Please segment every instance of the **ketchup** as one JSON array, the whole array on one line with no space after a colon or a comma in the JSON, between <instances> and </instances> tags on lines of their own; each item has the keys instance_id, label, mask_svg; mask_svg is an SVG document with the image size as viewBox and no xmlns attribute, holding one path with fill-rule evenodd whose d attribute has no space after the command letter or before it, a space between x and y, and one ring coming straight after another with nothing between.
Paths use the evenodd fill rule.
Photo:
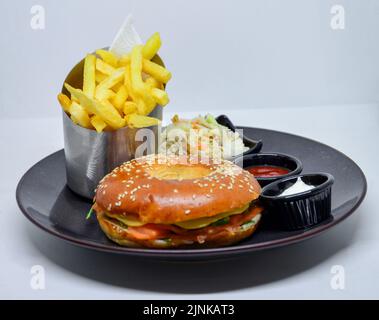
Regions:
<instances>
[{"instance_id":1,"label":"ketchup","mask_svg":"<svg viewBox=\"0 0 379 320\"><path fill-rule=\"evenodd\" d=\"M276 166L262 165L260 166L256 166L250 167L246 169L256 177L263 177L261 178L267 177L271 177L284 175L289 173L290 171L289 169L281 167Z\"/></svg>"}]
</instances>

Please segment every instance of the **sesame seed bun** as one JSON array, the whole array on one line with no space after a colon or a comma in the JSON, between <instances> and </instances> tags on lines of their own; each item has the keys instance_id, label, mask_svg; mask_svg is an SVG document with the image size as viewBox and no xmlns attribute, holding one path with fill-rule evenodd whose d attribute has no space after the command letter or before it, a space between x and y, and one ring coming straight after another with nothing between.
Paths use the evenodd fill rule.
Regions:
<instances>
[{"instance_id":1,"label":"sesame seed bun","mask_svg":"<svg viewBox=\"0 0 379 320\"><path fill-rule=\"evenodd\" d=\"M243 207L259 197L261 188L252 174L229 161L223 160L219 163L207 162L197 163L190 159L176 156L150 155L127 162L122 165L103 178L97 189L95 197L96 204L94 209L98 212L110 212L118 215L133 216L144 223L165 224L171 224L205 217L209 217Z\"/></svg>"}]
</instances>

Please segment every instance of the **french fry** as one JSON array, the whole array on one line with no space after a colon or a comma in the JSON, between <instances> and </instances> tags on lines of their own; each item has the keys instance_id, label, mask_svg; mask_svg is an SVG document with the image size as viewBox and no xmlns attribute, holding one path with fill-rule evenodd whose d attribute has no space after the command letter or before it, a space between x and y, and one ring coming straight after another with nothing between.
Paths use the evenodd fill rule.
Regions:
<instances>
[{"instance_id":1,"label":"french fry","mask_svg":"<svg viewBox=\"0 0 379 320\"><path fill-rule=\"evenodd\" d=\"M154 110L157 104L155 100L151 94L149 93L145 95L145 104L146 106L145 113L141 115L148 115Z\"/></svg>"},{"instance_id":2,"label":"french fry","mask_svg":"<svg viewBox=\"0 0 379 320\"><path fill-rule=\"evenodd\" d=\"M71 119L72 119L74 123L78 124L83 127L86 128L91 128L90 118L89 118L88 114L84 108L79 104L75 102L73 102L70 107L70 111L69 111Z\"/></svg>"},{"instance_id":3,"label":"french fry","mask_svg":"<svg viewBox=\"0 0 379 320\"><path fill-rule=\"evenodd\" d=\"M169 98L166 91L157 88L153 88L151 91L153 97L156 103L157 103L162 106L166 106L169 102Z\"/></svg>"},{"instance_id":4,"label":"french fry","mask_svg":"<svg viewBox=\"0 0 379 320\"><path fill-rule=\"evenodd\" d=\"M120 110L115 107L109 100L105 100L101 102L102 104L108 108L110 108L116 110L121 117L123 117L123 112L122 107Z\"/></svg>"},{"instance_id":5,"label":"french fry","mask_svg":"<svg viewBox=\"0 0 379 320\"><path fill-rule=\"evenodd\" d=\"M95 94L95 98L99 101L105 100L106 98L106 94L108 89L110 89L118 83L122 81L125 75L125 68L120 68L115 70L112 74L101 82L96 88Z\"/></svg>"},{"instance_id":6,"label":"french fry","mask_svg":"<svg viewBox=\"0 0 379 320\"><path fill-rule=\"evenodd\" d=\"M74 103L74 101L78 103L80 103L78 99L74 96L71 95L71 101L73 101Z\"/></svg>"},{"instance_id":7,"label":"french fry","mask_svg":"<svg viewBox=\"0 0 379 320\"><path fill-rule=\"evenodd\" d=\"M130 54L125 54L127 55L124 55L119 59L118 64L120 66L128 66L126 65L130 64Z\"/></svg>"},{"instance_id":8,"label":"french fry","mask_svg":"<svg viewBox=\"0 0 379 320\"><path fill-rule=\"evenodd\" d=\"M136 92L140 99L137 98L137 107L139 115L146 115L150 113L154 109L156 105L155 101L151 95L149 91L149 86L145 84L142 78L142 46L135 46L132 51L131 56L130 70L131 76L131 83L132 91Z\"/></svg>"},{"instance_id":9,"label":"french fry","mask_svg":"<svg viewBox=\"0 0 379 320\"><path fill-rule=\"evenodd\" d=\"M148 115L153 111L156 106L156 103L154 99L151 94L146 94L144 99L140 97L137 98L135 102L136 102L137 106L137 113L141 115Z\"/></svg>"},{"instance_id":10,"label":"french fry","mask_svg":"<svg viewBox=\"0 0 379 320\"><path fill-rule=\"evenodd\" d=\"M96 59L96 70L100 71L102 73L107 75L111 75L115 70L115 68L100 59Z\"/></svg>"},{"instance_id":11,"label":"french fry","mask_svg":"<svg viewBox=\"0 0 379 320\"><path fill-rule=\"evenodd\" d=\"M99 116L113 129L117 129L123 127L125 124L125 119L122 118L116 108L114 108L112 104L104 104L90 98L84 94L82 90L74 88L66 83L65 86L68 91L79 99L81 105L87 110Z\"/></svg>"},{"instance_id":12,"label":"french fry","mask_svg":"<svg viewBox=\"0 0 379 320\"><path fill-rule=\"evenodd\" d=\"M100 101L107 100L114 98L114 97L116 94L113 90L109 89L106 89L102 94L101 99L97 99Z\"/></svg>"},{"instance_id":13,"label":"french fry","mask_svg":"<svg viewBox=\"0 0 379 320\"><path fill-rule=\"evenodd\" d=\"M73 88L73 87L66 83L64 85L66 89L70 92L72 98L75 97L84 108L89 112L93 114L95 114L95 107L94 109L93 104L92 101L94 100L86 96L82 90Z\"/></svg>"},{"instance_id":14,"label":"french fry","mask_svg":"<svg viewBox=\"0 0 379 320\"><path fill-rule=\"evenodd\" d=\"M130 68L131 74L131 81L132 89L137 93L142 96L145 92L145 86L142 77L142 46L135 46L132 51L131 56Z\"/></svg>"},{"instance_id":15,"label":"french fry","mask_svg":"<svg viewBox=\"0 0 379 320\"><path fill-rule=\"evenodd\" d=\"M132 113L136 113L137 111L137 104L135 102L131 101L126 101L124 105L123 111L125 115L132 114Z\"/></svg>"},{"instance_id":16,"label":"french fry","mask_svg":"<svg viewBox=\"0 0 379 320\"><path fill-rule=\"evenodd\" d=\"M60 93L57 97L60 104L63 110L67 113L69 113L70 107L72 103L69 97L64 94Z\"/></svg>"},{"instance_id":17,"label":"french fry","mask_svg":"<svg viewBox=\"0 0 379 320\"><path fill-rule=\"evenodd\" d=\"M107 125L106 124L99 115L95 115L91 117L90 121L92 125L98 133L100 133L105 129Z\"/></svg>"},{"instance_id":18,"label":"french fry","mask_svg":"<svg viewBox=\"0 0 379 320\"><path fill-rule=\"evenodd\" d=\"M96 71L95 76L96 83L100 83L101 82L107 78L107 75L98 71Z\"/></svg>"},{"instance_id":19,"label":"french fry","mask_svg":"<svg viewBox=\"0 0 379 320\"><path fill-rule=\"evenodd\" d=\"M128 127L129 126L133 128L140 128L154 126L159 124L160 122L161 121L155 118L141 115L135 114L130 114L125 116Z\"/></svg>"},{"instance_id":20,"label":"french fry","mask_svg":"<svg viewBox=\"0 0 379 320\"><path fill-rule=\"evenodd\" d=\"M96 68L95 67L97 58L94 55L88 54L85 59L84 63L83 82L83 91L88 97L93 98L95 91L96 82L95 81L95 72Z\"/></svg>"},{"instance_id":21,"label":"french fry","mask_svg":"<svg viewBox=\"0 0 379 320\"><path fill-rule=\"evenodd\" d=\"M128 93L129 97L134 101L137 101L137 95L133 90L131 82L131 70L130 65L128 65L124 68L126 69L125 74L124 81L124 85L126 86Z\"/></svg>"},{"instance_id":22,"label":"french fry","mask_svg":"<svg viewBox=\"0 0 379 320\"><path fill-rule=\"evenodd\" d=\"M121 86L125 86L124 85L123 81L122 81L118 83L112 87L112 91L114 91L116 93L120 90Z\"/></svg>"},{"instance_id":23,"label":"french fry","mask_svg":"<svg viewBox=\"0 0 379 320\"><path fill-rule=\"evenodd\" d=\"M146 104L144 100L140 98L138 98L136 102L137 108L137 113L141 115L147 115L147 111L148 112Z\"/></svg>"},{"instance_id":24,"label":"french fry","mask_svg":"<svg viewBox=\"0 0 379 320\"><path fill-rule=\"evenodd\" d=\"M100 49L96 51L96 54L102 58L102 60L113 67L117 67L118 65L118 58L111 52L106 50Z\"/></svg>"},{"instance_id":25,"label":"french fry","mask_svg":"<svg viewBox=\"0 0 379 320\"><path fill-rule=\"evenodd\" d=\"M111 102L119 111L122 110L124 104L128 96L128 93L125 85L121 85L120 87L113 98L112 97Z\"/></svg>"},{"instance_id":26,"label":"french fry","mask_svg":"<svg viewBox=\"0 0 379 320\"><path fill-rule=\"evenodd\" d=\"M142 50L142 54L145 59L150 60L154 57L160 48L161 47L161 43L160 34L157 32L156 32L148 39Z\"/></svg>"},{"instance_id":27,"label":"french fry","mask_svg":"<svg viewBox=\"0 0 379 320\"><path fill-rule=\"evenodd\" d=\"M150 76L146 78L145 83L150 86L151 89L154 88L162 89L163 91L163 84L159 82L159 81L154 78Z\"/></svg>"},{"instance_id":28,"label":"french fry","mask_svg":"<svg viewBox=\"0 0 379 320\"><path fill-rule=\"evenodd\" d=\"M143 59L143 66L142 70L146 73L150 75L160 82L165 83L167 83L171 78L171 72L170 72L165 68L149 60L145 59Z\"/></svg>"}]
</instances>

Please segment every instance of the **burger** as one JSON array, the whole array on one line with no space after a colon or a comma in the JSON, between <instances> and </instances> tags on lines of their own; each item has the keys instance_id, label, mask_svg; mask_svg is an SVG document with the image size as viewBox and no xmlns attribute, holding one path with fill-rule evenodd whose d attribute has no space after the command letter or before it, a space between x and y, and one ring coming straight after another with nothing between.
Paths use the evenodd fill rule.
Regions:
<instances>
[{"instance_id":1,"label":"burger","mask_svg":"<svg viewBox=\"0 0 379 320\"><path fill-rule=\"evenodd\" d=\"M94 207L99 225L109 239L121 245L131 247L163 248L200 247L217 247L230 245L249 237L256 229L262 213L262 208L257 201L261 188L252 174L229 161L223 160L216 163L211 160L198 162L179 156L149 155L127 162L116 168L101 180L96 190Z\"/></svg>"}]
</instances>

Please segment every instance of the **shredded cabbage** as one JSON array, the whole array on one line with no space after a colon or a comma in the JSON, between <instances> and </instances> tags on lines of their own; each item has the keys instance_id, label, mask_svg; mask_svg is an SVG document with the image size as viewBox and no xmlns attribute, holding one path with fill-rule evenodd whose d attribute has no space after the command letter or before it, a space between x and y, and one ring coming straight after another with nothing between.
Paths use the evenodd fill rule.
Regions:
<instances>
[{"instance_id":1,"label":"shredded cabbage","mask_svg":"<svg viewBox=\"0 0 379 320\"><path fill-rule=\"evenodd\" d=\"M159 152L169 155L195 155L204 156L209 158L228 159L241 154L248 150L239 134L224 126L220 125L212 115L208 114L205 116L199 116L191 120L181 119L176 114L172 119L172 123L166 127L162 134L159 148Z\"/></svg>"}]
</instances>

